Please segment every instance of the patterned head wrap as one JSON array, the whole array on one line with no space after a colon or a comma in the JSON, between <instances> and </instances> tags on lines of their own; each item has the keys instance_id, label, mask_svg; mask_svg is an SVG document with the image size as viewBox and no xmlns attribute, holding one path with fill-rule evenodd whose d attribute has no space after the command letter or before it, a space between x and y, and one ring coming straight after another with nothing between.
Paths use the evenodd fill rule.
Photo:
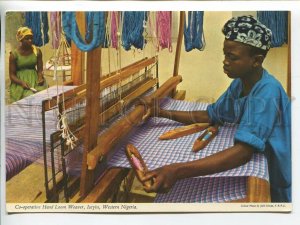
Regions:
<instances>
[{"instance_id":1,"label":"patterned head wrap","mask_svg":"<svg viewBox=\"0 0 300 225\"><path fill-rule=\"evenodd\" d=\"M271 46L271 41L272 33L270 29L268 28L263 24L255 19L251 16L243 16L239 17L234 17L228 21L227 21L222 30L222 32L225 36L225 39L239 42L256 47L263 50L269 50Z\"/></svg>"},{"instance_id":2,"label":"patterned head wrap","mask_svg":"<svg viewBox=\"0 0 300 225\"><path fill-rule=\"evenodd\" d=\"M29 35L33 35L32 30L30 28L26 27L20 27L17 32L16 37L17 41L21 42L20 41L26 36Z\"/></svg>"}]
</instances>

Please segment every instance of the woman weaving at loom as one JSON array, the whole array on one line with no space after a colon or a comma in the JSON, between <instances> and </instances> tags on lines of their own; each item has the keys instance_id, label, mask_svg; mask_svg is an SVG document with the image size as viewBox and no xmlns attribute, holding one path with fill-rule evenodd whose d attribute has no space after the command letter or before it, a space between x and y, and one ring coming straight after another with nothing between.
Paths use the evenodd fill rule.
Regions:
<instances>
[{"instance_id":1,"label":"woman weaving at loom","mask_svg":"<svg viewBox=\"0 0 300 225\"><path fill-rule=\"evenodd\" d=\"M38 48L32 44L33 38L33 33L31 29L27 27L22 27L17 30L16 38L20 43L19 47L10 53L9 62L9 74L11 82L10 89L10 93L11 103L33 94L46 88L44 79L43 74L43 67L42 54L39 48Z\"/></svg>"},{"instance_id":2,"label":"woman weaving at loom","mask_svg":"<svg viewBox=\"0 0 300 225\"><path fill-rule=\"evenodd\" d=\"M223 52L225 56L223 68L228 77L233 79L232 83L222 96L214 103L208 106L206 111L183 112L179 111L169 111L154 107L155 104L146 101L151 108L152 116L168 118L187 124L208 122L212 124L237 123L238 127L234 137L235 142L233 146L215 154L198 160L182 163L175 163L147 172L142 181L153 179L153 184L149 187L144 187L147 192L166 192L174 185L177 180L186 178L206 175L216 173L238 167L248 162L251 158L254 152L262 152L267 156L270 176L271 196L271 202L291 202L291 158L290 101L280 83L261 66L271 45L271 30L251 16L243 16L230 19L224 26L222 31L225 36Z\"/></svg>"}]
</instances>

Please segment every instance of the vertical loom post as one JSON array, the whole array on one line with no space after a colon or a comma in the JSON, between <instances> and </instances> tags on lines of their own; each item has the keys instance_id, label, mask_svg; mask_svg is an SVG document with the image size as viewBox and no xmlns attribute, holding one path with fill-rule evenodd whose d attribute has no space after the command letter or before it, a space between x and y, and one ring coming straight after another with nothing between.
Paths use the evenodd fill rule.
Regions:
<instances>
[{"instance_id":1,"label":"vertical loom post","mask_svg":"<svg viewBox=\"0 0 300 225\"><path fill-rule=\"evenodd\" d=\"M87 155L92 149L96 147L97 143L98 117L100 110L99 94L100 92L100 79L101 73L99 64L101 64L101 48L99 47L87 53L87 75L86 98L86 115L84 145L84 149L82 163L82 167L80 187L80 196L82 197L86 196L88 192L92 189L94 180L94 175L92 170L88 170L87 165Z\"/></svg>"},{"instance_id":2,"label":"vertical loom post","mask_svg":"<svg viewBox=\"0 0 300 225\"><path fill-rule=\"evenodd\" d=\"M52 190L52 194L51 201L58 202L59 200L59 198L57 190L56 173L55 166L55 162L54 151L55 147L54 146L53 135L50 135L50 139L51 147L50 151L51 157L51 164L52 180L52 186L53 184Z\"/></svg>"},{"instance_id":3,"label":"vertical loom post","mask_svg":"<svg viewBox=\"0 0 300 225\"><path fill-rule=\"evenodd\" d=\"M178 75L179 65L181 51L183 36L184 27L185 17L185 13L184 11L180 11L180 17L179 30L178 34L176 50L175 57L174 68L173 72L173 76L177 76ZM170 93L172 93L172 97L174 97L176 93L176 88Z\"/></svg>"},{"instance_id":4,"label":"vertical loom post","mask_svg":"<svg viewBox=\"0 0 300 225\"><path fill-rule=\"evenodd\" d=\"M84 80L83 78L84 76L85 54L86 53L82 52L74 43L71 46L71 75L73 83L73 85L79 85L83 84ZM85 13L83 12L76 12L76 19L80 33L82 34L85 33Z\"/></svg>"},{"instance_id":5,"label":"vertical loom post","mask_svg":"<svg viewBox=\"0 0 300 225\"><path fill-rule=\"evenodd\" d=\"M45 107L47 100L43 100L42 103L42 124L43 142L43 153L44 171L45 183L46 195L47 199L50 199L50 195L48 179L48 173L47 156L46 138L46 128L45 117L46 109L45 111L46 105Z\"/></svg>"},{"instance_id":6,"label":"vertical loom post","mask_svg":"<svg viewBox=\"0 0 300 225\"><path fill-rule=\"evenodd\" d=\"M65 156L65 141L66 141L62 136L60 140L61 151L61 155L60 160L62 165L63 179L64 195L67 203L68 201L69 203L68 185L68 176L66 167ZM61 122L60 123L60 127L62 127L61 115L63 114L63 106L62 101L59 105L59 112L60 118L59 118ZM52 179L56 180L56 176ZM51 145L53 142L54 141L51 141ZM53 148L53 152L54 154L54 150ZM55 169L55 164L54 167ZM54 161L54 158L53 159ZM54 185L54 182L53 183Z\"/></svg>"}]
</instances>

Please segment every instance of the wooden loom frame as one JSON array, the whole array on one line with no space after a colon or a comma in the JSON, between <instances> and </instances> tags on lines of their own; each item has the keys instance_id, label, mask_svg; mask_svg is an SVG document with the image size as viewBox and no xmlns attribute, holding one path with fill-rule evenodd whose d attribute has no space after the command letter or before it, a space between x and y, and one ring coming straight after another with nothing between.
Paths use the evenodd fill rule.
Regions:
<instances>
[{"instance_id":1,"label":"wooden loom frame","mask_svg":"<svg viewBox=\"0 0 300 225\"><path fill-rule=\"evenodd\" d=\"M67 147L65 144L65 140L61 138L59 130L50 135L51 145L50 158L51 156L51 169L52 175L50 179L48 179L48 175L47 156L45 134L46 134L45 113L46 112L55 108L59 108L59 113L63 113L63 108L66 110L70 109L75 105L85 100L86 92L86 85L83 84L50 99L43 101L42 108L42 119L44 138L43 143L44 163L45 183L47 199L54 202L58 201L58 186L63 186L64 188L65 198L68 203L69 199L69 195L66 169L65 156L73 150L66 151ZM127 78L132 74L134 74L144 69L144 76L148 71L147 67L154 65L157 72L157 57L153 57L151 58L144 58L117 71L113 72L101 79L99 84L100 88L100 91L118 82ZM148 77L133 87L139 86L135 90L129 93L123 93L122 95L123 105L127 106L136 98L158 84L157 73L155 78L153 74L149 77ZM97 113L97 118L98 124L102 124L122 110L122 104L119 102L110 102L113 104L109 104L108 108L103 111ZM85 117L78 119L79 125L69 124L72 131L78 139L77 143L82 142L85 130L85 125L81 123ZM54 156L55 148L59 146L61 147L61 159L63 178L55 171L54 160ZM50 191L49 184L52 181L52 187ZM71 182L72 183L78 182L76 180ZM60 145L55 143L60 142Z\"/></svg>"},{"instance_id":2,"label":"wooden loom frame","mask_svg":"<svg viewBox=\"0 0 300 225\"><path fill-rule=\"evenodd\" d=\"M120 183L128 173L130 169L113 168L106 171L102 176L101 181L94 185L94 173L93 169L98 160L105 156L116 142L116 140L111 138L111 134L118 130L114 127L104 136L96 137L97 130L101 123L97 118L97 112L101 111L101 107L97 102L97 94L101 87L98 74L102 74L99 68L93 66L95 62L101 62L101 48L97 48L87 53L87 75L86 94L87 98L86 111L87 118L85 126L85 147L82 165L82 173L80 183L80 194L81 198L77 202L104 202L109 198L111 188L115 182ZM247 198L245 199L238 200L238 202L266 202L270 201L270 188L267 181L254 177L249 177L247 184ZM173 75L175 78L163 87L159 92L159 94L153 94L152 98L161 97L166 95L171 91L173 97L176 92L176 86L181 80L180 76L177 76L178 72L181 48L183 36L183 28L185 16L185 12L180 12L180 24L175 59ZM141 121L144 114L144 110L143 106L139 106L129 115L129 118L133 118L138 121ZM130 130L130 126L122 121L118 125L125 126L125 130ZM105 147L97 146L97 142L102 143L106 143ZM98 123L93 122L98 120ZM89 163L90 168L87 167Z\"/></svg>"},{"instance_id":3,"label":"wooden loom frame","mask_svg":"<svg viewBox=\"0 0 300 225\"><path fill-rule=\"evenodd\" d=\"M105 201L108 197L109 193L108 192L111 188L111 184L116 181L120 182L128 174L128 169L123 169L113 168L105 172L102 178L102 182L99 182L95 187L93 186L94 180L94 172L88 168L87 163L89 161L97 162L108 153L110 149L117 141L112 139L112 137L114 132L121 131L117 128L120 124L123 129L123 132L117 134L125 133L131 129L132 125L128 123L128 117L130 121L134 121L138 122L142 121L145 111L144 106L139 105L126 118L122 120L110 129L110 132L106 133L106 136L100 136L97 140L95 127L93 123L94 119L92 115L87 121L86 126L87 129L85 141L86 140L82 166L82 172L80 188L81 202L90 202ZM174 96L176 92L176 87L179 82L181 82L181 76L178 76L178 72L183 33L185 12L180 12L180 28L179 32L175 58L173 78L171 78L154 93L151 96L151 98L163 97L170 94L170 95ZM95 87L92 82L88 82L94 79L94 83L96 78L90 78L95 74L99 74L100 71L91 71L87 71L87 90L99 90L99 87ZM98 105L88 105L88 103L94 102L92 94L86 97L91 99L87 100L87 114L88 116L88 112L97 111ZM94 63L90 59L93 59L93 56L89 59L89 54L94 55L93 50L90 54L88 51L88 57L87 61L89 65ZM101 54L101 50L97 53L99 59ZM101 145L104 141L106 144ZM97 146L97 142L100 144ZM105 146L104 148L100 146ZM89 68L88 64L87 68Z\"/></svg>"}]
</instances>

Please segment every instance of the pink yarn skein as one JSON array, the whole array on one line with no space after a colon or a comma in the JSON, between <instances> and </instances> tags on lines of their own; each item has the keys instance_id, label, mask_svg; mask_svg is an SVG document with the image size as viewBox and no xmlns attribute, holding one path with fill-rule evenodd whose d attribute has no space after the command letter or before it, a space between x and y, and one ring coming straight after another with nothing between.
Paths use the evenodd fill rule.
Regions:
<instances>
[{"instance_id":1,"label":"pink yarn skein","mask_svg":"<svg viewBox=\"0 0 300 225\"><path fill-rule=\"evenodd\" d=\"M50 26L52 33L51 31L52 39L52 46L54 49L58 49L59 45L60 38L61 34L61 17L60 12L50 12Z\"/></svg>"},{"instance_id":2,"label":"pink yarn skein","mask_svg":"<svg viewBox=\"0 0 300 225\"><path fill-rule=\"evenodd\" d=\"M172 12L168 11L158 11L157 13L156 20L157 36L158 34L159 45L161 48L162 49L168 48L171 53L172 50L172 42L171 38L172 32L171 33L172 16Z\"/></svg>"},{"instance_id":3,"label":"pink yarn skein","mask_svg":"<svg viewBox=\"0 0 300 225\"><path fill-rule=\"evenodd\" d=\"M118 36L117 34L118 30L116 18L118 18L118 13L116 12L112 12L111 25L111 41L112 47L117 49L118 47Z\"/></svg>"}]
</instances>

